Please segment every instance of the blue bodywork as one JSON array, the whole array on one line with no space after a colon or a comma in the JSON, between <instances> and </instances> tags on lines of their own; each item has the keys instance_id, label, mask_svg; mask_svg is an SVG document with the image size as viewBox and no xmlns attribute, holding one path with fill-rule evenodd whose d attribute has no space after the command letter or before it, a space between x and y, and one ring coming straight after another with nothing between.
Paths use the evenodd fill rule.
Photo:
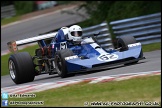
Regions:
<instances>
[{"instance_id":1,"label":"blue bodywork","mask_svg":"<svg viewBox=\"0 0 162 108\"><path fill-rule=\"evenodd\" d=\"M66 36L62 30L59 30L54 39L51 41L50 46L52 49L52 57L56 56L54 55L57 50L60 50L68 48L72 50L75 56L76 55L79 57L75 58L66 60L67 69L68 73L72 72L85 70L90 69L98 65L100 65L114 61L118 62L120 60L128 58L132 58L136 59L139 58L140 53L142 49L140 43L138 43L133 46L127 47L130 48L126 51L120 52L114 49L114 50L109 51L105 50L102 48L96 46L100 46L96 43L90 43L78 45L74 45L68 41L66 41ZM42 45L45 46L45 44L42 39ZM81 59L81 57L84 57L84 59Z\"/></svg>"},{"instance_id":2,"label":"blue bodywork","mask_svg":"<svg viewBox=\"0 0 162 108\"><path fill-rule=\"evenodd\" d=\"M133 47L129 48L129 50L121 52L117 51L111 52L113 53L107 53L109 52L105 51L105 55L109 55L108 57L106 56L104 57L103 61L97 59L100 57L101 53L100 53L89 45L83 45L80 52L82 53L78 54L78 56L79 56L83 55L87 57L87 59L83 59L77 58L71 60L67 60L67 66L68 72L79 71L81 70L93 68L93 66L99 64L103 64L107 62L116 61L127 58L138 58L140 54L141 50L141 46L140 45L138 46ZM116 55L118 56L114 59L109 58L114 55ZM103 53L102 55L104 55Z\"/></svg>"}]
</instances>

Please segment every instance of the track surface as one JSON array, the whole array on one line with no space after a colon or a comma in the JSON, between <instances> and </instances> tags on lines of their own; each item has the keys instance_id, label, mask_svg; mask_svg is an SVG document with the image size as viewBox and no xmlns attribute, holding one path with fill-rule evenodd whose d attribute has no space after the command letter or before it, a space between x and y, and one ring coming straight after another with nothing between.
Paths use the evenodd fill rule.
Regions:
<instances>
[{"instance_id":1,"label":"track surface","mask_svg":"<svg viewBox=\"0 0 162 108\"><path fill-rule=\"evenodd\" d=\"M140 61L136 64L134 65L124 66L122 65L105 70L97 71L92 73L88 73L76 74L75 76L66 78L59 78L57 74L53 75L44 74L42 75L36 76L34 81L32 82L27 83L23 84L18 84L21 85L25 85L41 83L53 82L60 81L76 79L87 78L92 77L105 76L121 74L132 73L141 72L152 71L161 70L161 50L155 50L157 51L148 52L144 53L144 57L145 55L146 59ZM14 86L16 85L11 79L9 75L6 75L1 77L1 88L4 87Z\"/></svg>"},{"instance_id":2,"label":"track surface","mask_svg":"<svg viewBox=\"0 0 162 108\"><path fill-rule=\"evenodd\" d=\"M31 37L37 36L42 33L48 32L54 30L61 28L59 27L67 26L80 22L88 18L88 17L85 13L84 9L82 9L77 12L77 6L73 6L71 7L65 8L61 10L59 10L55 12L44 14L40 16L35 17L31 19L28 19L20 23L20 22L9 26L3 27L1 27L1 50L2 52L7 51L7 42L14 40L19 40ZM70 12L77 13L75 14L70 14L66 13L67 11ZM83 16L80 16L81 15Z\"/></svg>"},{"instance_id":3,"label":"track surface","mask_svg":"<svg viewBox=\"0 0 162 108\"><path fill-rule=\"evenodd\" d=\"M71 15L66 13L62 13L61 10L60 11L54 12L50 14L42 16L43 17L32 18L34 19L25 21L22 23L15 24L7 27L1 27L1 51L7 50L7 45L6 43L12 40L18 40L30 37L36 36L41 33L47 32L52 30L57 29L63 26L67 26L84 20L86 19L86 17L82 17L76 14L75 15ZM38 76L36 76L34 81L29 83L21 84L19 85L26 85L40 83L52 82L68 80L76 79L93 77L102 76L114 75L121 74L132 73L141 72L152 71L161 70L161 50L157 50L157 51L148 52L144 53L144 55L146 58L145 60L141 60L138 64L128 66L124 66L122 65L114 68L106 69L108 70L97 71L92 73L88 73L76 74L75 76L66 78L61 78L57 76L59 75L51 75L45 74ZM9 75L7 75L1 77L1 88L4 87L14 86L16 85L11 79ZM67 8L69 9L64 9L66 10L75 12L76 10L76 8ZM83 13L86 11L82 10L78 12L85 16L87 16Z\"/></svg>"}]
</instances>

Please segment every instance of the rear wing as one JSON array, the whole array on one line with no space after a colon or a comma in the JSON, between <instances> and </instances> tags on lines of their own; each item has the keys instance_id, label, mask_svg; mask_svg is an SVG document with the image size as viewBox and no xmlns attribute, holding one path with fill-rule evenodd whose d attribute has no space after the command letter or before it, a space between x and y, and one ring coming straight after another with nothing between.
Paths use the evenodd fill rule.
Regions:
<instances>
[{"instance_id":1,"label":"rear wing","mask_svg":"<svg viewBox=\"0 0 162 108\"><path fill-rule=\"evenodd\" d=\"M15 41L11 41L7 43L8 48L10 52L16 53L18 50L18 46L19 46L32 43L36 42L40 40L49 39L55 37L55 35L58 33L56 32L48 34L38 36L25 39Z\"/></svg>"}]
</instances>

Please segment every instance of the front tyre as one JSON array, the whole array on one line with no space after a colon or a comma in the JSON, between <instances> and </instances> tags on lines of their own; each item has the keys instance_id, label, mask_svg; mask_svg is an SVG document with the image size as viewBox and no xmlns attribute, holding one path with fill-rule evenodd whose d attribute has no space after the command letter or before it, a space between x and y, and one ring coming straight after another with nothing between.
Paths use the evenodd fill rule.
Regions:
<instances>
[{"instance_id":1,"label":"front tyre","mask_svg":"<svg viewBox=\"0 0 162 108\"><path fill-rule=\"evenodd\" d=\"M34 64L32 60L32 58L28 52L21 52L14 54L9 57L8 62L8 66L10 74L10 76L14 83L19 84L33 81L35 77L35 69Z\"/></svg>"},{"instance_id":2,"label":"front tyre","mask_svg":"<svg viewBox=\"0 0 162 108\"><path fill-rule=\"evenodd\" d=\"M73 56L75 54L69 49L62 49L64 50L60 50L56 52L55 57L55 62L56 68L58 75L62 78L64 78L68 76L67 73L67 68L66 64L65 57Z\"/></svg>"}]
</instances>

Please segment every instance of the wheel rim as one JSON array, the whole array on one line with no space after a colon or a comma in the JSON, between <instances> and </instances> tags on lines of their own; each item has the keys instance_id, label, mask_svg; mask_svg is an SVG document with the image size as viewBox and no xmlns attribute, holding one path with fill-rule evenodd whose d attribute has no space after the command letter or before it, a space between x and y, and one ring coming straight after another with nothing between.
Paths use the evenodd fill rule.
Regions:
<instances>
[{"instance_id":1,"label":"wheel rim","mask_svg":"<svg viewBox=\"0 0 162 108\"><path fill-rule=\"evenodd\" d=\"M58 74L61 74L62 70L61 69L62 65L61 60L59 56L57 56L56 59L56 67Z\"/></svg>"},{"instance_id":2,"label":"wheel rim","mask_svg":"<svg viewBox=\"0 0 162 108\"><path fill-rule=\"evenodd\" d=\"M10 75L12 79L15 79L16 76L15 75L16 70L15 67L14 63L11 59L9 62L9 69Z\"/></svg>"}]
</instances>

